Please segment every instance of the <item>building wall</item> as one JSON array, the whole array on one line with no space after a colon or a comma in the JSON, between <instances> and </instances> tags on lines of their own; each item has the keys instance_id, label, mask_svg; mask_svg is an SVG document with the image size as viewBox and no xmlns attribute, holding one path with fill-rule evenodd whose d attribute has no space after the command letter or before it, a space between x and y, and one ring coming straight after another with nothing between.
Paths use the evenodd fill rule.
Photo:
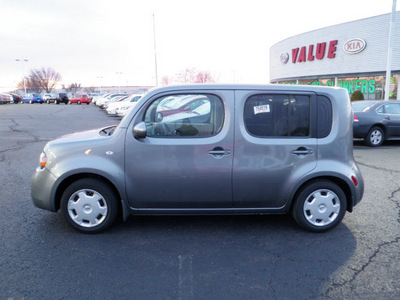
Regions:
<instances>
[{"instance_id":1,"label":"building wall","mask_svg":"<svg viewBox=\"0 0 400 300\"><path fill-rule=\"evenodd\" d=\"M382 75L386 72L387 50L391 14L386 14L378 16L341 24L320 29L298 35L284 40L271 47L270 52L270 82L277 82L291 80L318 78L350 77L354 75ZM400 72L400 12L397 12L393 36L393 45L392 68L393 73ZM357 54L349 54L344 51L343 47L347 41L355 38L360 38L366 41L366 46L364 50ZM326 47L324 55L322 59L317 59L315 56L318 44L326 43ZM306 54L306 61L299 60L299 55L304 46ZM285 53L289 54L287 63L281 63L280 56ZM331 54L332 58L328 58L329 44L332 43ZM294 59L297 51L297 60Z\"/></svg>"}]
</instances>

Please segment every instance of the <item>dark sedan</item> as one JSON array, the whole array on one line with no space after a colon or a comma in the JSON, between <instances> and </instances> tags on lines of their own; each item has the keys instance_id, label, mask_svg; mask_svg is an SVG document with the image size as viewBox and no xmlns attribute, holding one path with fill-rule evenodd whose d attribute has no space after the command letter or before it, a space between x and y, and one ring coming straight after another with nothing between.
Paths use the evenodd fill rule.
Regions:
<instances>
[{"instance_id":1,"label":"dark sedan","mask_svg":"<svg viewBox=\"0 0 400 300\"><path fill-rule=\"evenodd\" d=\"M386 140L400 140L400 101L359 101L351 103L354 113L354 122L353 124L354 138L363 138L366 144L372 147L380 146Z\"/></svg>"}]
</instances>

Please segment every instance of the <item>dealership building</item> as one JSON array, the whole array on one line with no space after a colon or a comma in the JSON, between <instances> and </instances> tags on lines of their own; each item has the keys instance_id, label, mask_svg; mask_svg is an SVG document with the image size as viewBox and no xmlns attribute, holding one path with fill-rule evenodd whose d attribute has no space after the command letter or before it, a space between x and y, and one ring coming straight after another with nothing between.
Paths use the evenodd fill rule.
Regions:
<instances>
[{"instance_id":1,"label":"dealership building","mask_svg":"<svg viewBox=\"0 0 400 300\"><path fill-rule=\"evenodd\" d=\"M384 94L391 14L386 14L327 27L298 35L284 40L271 47L270 52L270 82L274 83L331 86L337 86L347 88L350 94L359 89L363 93L364 99L373 100L384 99ZM400 12L396 12L396 21L392 29L393 31L391 74L389 96L391 100L400 100L400 95L398 91L400 75Z\"/></svg>"}]
</instances>

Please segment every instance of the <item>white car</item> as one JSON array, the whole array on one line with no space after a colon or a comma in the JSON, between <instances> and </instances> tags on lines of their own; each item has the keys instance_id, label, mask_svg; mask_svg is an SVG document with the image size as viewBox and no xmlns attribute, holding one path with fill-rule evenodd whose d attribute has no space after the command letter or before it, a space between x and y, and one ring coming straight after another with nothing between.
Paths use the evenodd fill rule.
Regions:
<instances>
[{"instance_id":1,"label":"white car","mask_svg":"<svg viewBox=\"0 0 400 300\"><path fill-rule=\"evenodd\" d=\"M129 106L131 104L129 103L134 103L138 101L143 95L138 94L134 94L126 98L121 101L109 103L109 104L106 110L108 114L112 115L116 115L116 110L121 107Z\"/></svg>"}]
</instances>

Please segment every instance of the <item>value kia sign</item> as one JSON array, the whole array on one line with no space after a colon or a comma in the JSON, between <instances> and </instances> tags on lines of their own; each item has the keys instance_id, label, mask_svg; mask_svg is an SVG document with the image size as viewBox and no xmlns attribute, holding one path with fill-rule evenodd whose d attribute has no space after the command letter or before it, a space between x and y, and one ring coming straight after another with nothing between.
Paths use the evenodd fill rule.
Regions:
<instances>
[{"instance_id":1,"label":"value kia sign","mask_svg":"<svg viewBox=\"0 0 400 300\"><path fill-rule=\"evenodd\" d=\"M348 40L343 46L344 51L349 54L356 54L361 52L365 49L366 45L366 41L360 38L353 38L355 39Z\"/></svg>"}]
</instances>

